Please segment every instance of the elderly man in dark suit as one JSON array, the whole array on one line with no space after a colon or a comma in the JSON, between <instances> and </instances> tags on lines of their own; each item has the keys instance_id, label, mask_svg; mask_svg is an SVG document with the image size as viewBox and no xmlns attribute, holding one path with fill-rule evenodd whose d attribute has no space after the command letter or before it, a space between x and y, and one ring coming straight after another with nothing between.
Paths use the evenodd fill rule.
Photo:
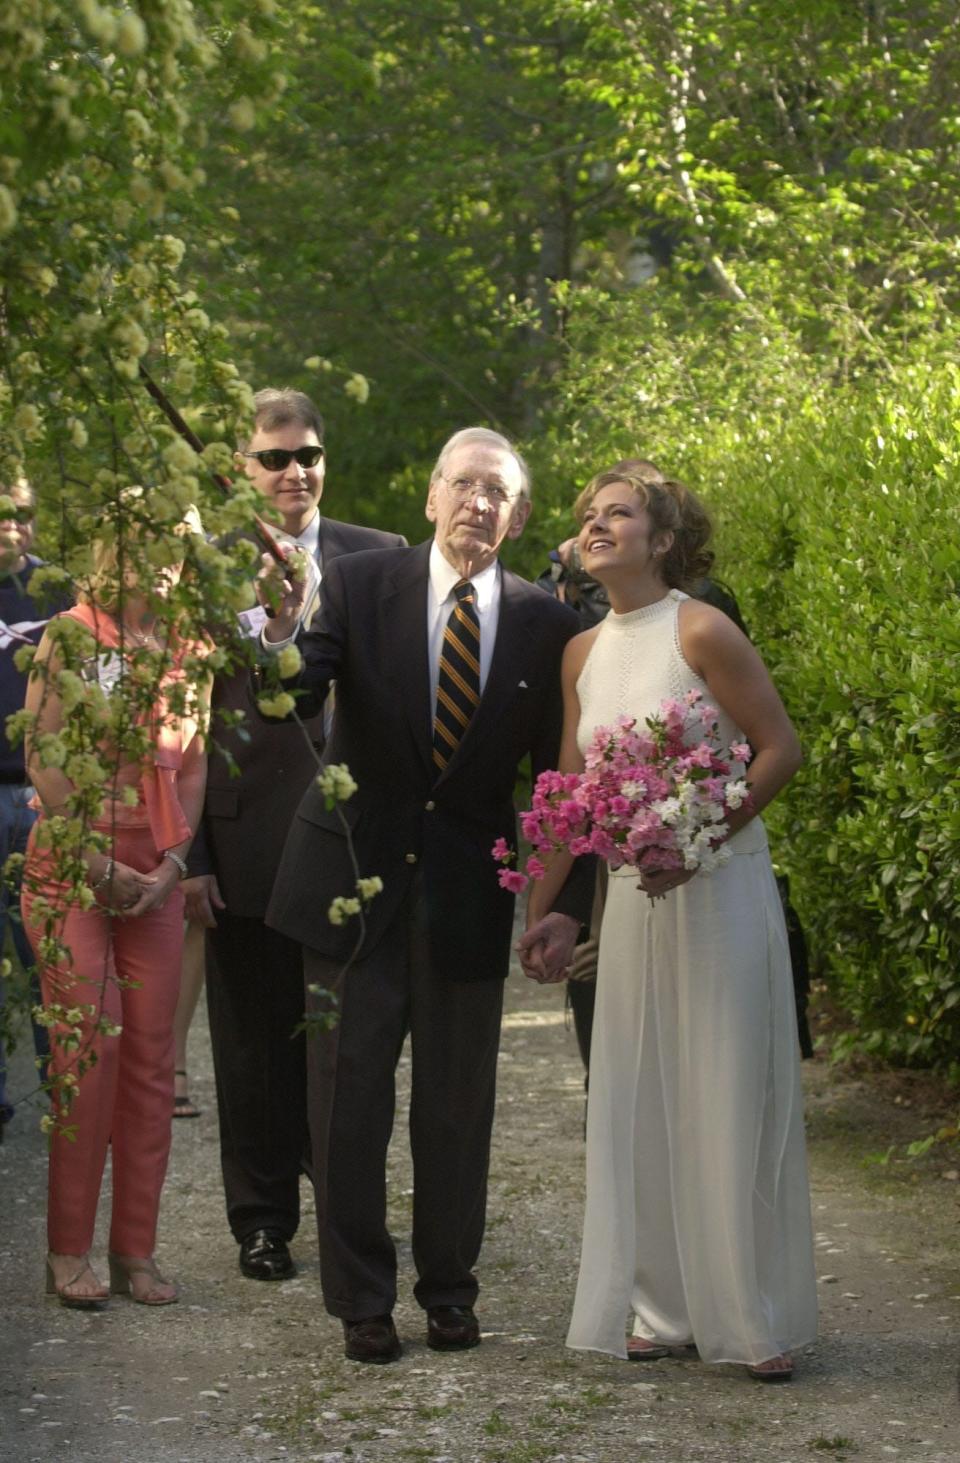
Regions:
<instances>
[{"instance_id":1,"label":"elderly man in dark suit","mask_svg":"<svg viewBox=\"0 0 960 1463\"><path fill-rule=\"evenodd\" d=\"M192 877L185 885L188 914L207 926L207 997L216 1078L222 1165L228 1221L240 1248L240 1270L251 1279L282 1280L296 1273L288 1247L299 1223L299 1176L307 1145L305 1041L294 1033L304 1016L303 975L300 946L263 922L283 844L302 794L316 772L316 760L300 727L259 719L251 702L247 672L238 672L215 680L213 736L202 829L189 858ZM401 536L331 520L318 512L325 472L322 417L310 399L298 391L267 389L256 394L253 434L237 461L277 511L284 541L300 546L311 565L310 590L314 599L332 563L356 551L406 544ZM322 709L305 728L317 752L323 749L324 721ZM247 633L258 634L265 615L259 609L240 616ZM223 713L245 713L240 729L224 723Z\"/></svg>"},{"instance_id":2,"label":"elderly man in dark suit","mask_svg":"<svg viewBox=\"0 0 960 1463\"><path fill-rule=\"evenodd\" d=\"M316 1177L322 1282L327 1310L344 1322L346 1356L364 1362L392 1362L401 1352L392 1316L396 1293L396 1252L386 1225L385 1157L394 1119L394 1070L405 1036L412 1036L410 1132L414 1168L413 1237L417 1300L427 1313L427 1342L437 1350L465 1349L479 1343L474 1268L483 1234L503 981L508 969L514 898L500 886L490 847L499 836L515 842L513 788L519 763L529 753L535 773L555 763L561 720L559 664L564 644L579 628L574 614L498 564L502 542L520 536L531 509L525 463L501 435L475 427L456 434L444 447L431 478L425 511L436 535L416 548L358 555L336 564L325 580L323 609L300 641L305 663L299 682L307 709L314 709L335 677L338 701L327 762L347 761L359 791L343 805L362 876L381 875L384 889L368 907L360 957L343 971L357 928L329 923L326 911L337 896L354 894L355 874L339 818L316 785L307 792L292 825L267 918L272 925L303 944L306 981L336 994L340 1019L334 1029L308 1041L309 1105ZM264 644L282 644L296 623L302 591L288 578L279 611L264 629Z\"/></svg>"}]
</instances>

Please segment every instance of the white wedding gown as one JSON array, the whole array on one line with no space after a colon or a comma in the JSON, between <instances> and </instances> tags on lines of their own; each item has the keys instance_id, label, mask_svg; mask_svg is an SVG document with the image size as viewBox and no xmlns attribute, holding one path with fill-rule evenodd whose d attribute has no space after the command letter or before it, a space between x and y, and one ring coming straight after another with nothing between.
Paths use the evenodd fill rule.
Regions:
<instances>
[{"instance_id":1,"label":"white wedding gown","mask_svg":"<svg viewBox=\"0 0 960 1463\"><path fill-rule=\"evenodd\" d=\"M694 1343L705 1361L756 1364L815 1338L816 1294L794 1000L786 931L762 822L754 818L731 842L735 857L711 875L701 875L653 903L638 888L634 870L613 871L602 928L590 1069L587 1136L587 1197L580 1272L567 1345L625 1357L625 1331L675 1345ZM706 687L683 660L678 635L679 590L655 604L604 620L579 680L581 750L597 725L611 725L622 712L642 720L667 697ZM718 721L724 745L743 736L722 712Z\"/></svg>"}]
</instances>

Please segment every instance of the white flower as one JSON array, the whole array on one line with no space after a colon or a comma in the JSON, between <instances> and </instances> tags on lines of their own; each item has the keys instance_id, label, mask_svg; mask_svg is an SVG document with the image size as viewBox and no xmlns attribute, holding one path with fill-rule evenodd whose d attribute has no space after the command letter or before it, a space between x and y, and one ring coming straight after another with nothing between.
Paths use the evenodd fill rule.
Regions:
<instances>
[{"instance_id":1,"label":"white flower","mask_svg":"<svg viewBox=\"0 0 960 1463\"><path fill-rule=\"evenodd\" d=\"M158 241L160 259L169 269L174 270L178 268L184 257L186 250L184 242L176 236L165 234Z\"/></svg>"},{"instance_id":2,"label":"white flower","mask_svg":"<svg viewBox=\"0 0 960 1463\"><path fill-rule=\"evenodd\" d=\"M115 43L118 51L125 56L133 56L141 53L145 50L147 42L147 32L143 20L131 11L127 11L118 18Z\"/></svg>"},{"instance_id":3,"label":"white flower","mask_svg":"<svg viewBox=\"0 0 960 1463\"><path fill-rule=\"evenodd\" d=\"M658 815L667 826L675 826L683 816L683 809L679 798L667 798L652 804L652 811Z\"/></svg>"},{"instance_id":4,"label":"white flower","mask_svg":"<svg viewBox=\"0 0 960 1463\"><path fill-rule=\"evenodd\" d=\"M368 381L362 374L354 373L345 384L344 390L347 395L352 397L360 404L365 404L369 398L370 390Z\"/></svg>"},{"instance_id":5,"label":"white flower","mask_svg":"<svg viewBox=\"0 0 960 1463\"><path fill-rule=\"evenodd\" d=\"M118 321L111 332L111 336L124 355L131 358L139 358L146 354L149 347L148 339L138 322L129 317Z\"/></svg>"},{"instance_id":6,"label":"white flower","mask_svg":"<svg viewBox=\"0 0 960 1463\"><path fill-rule=\"evenodd\" d=\"M296 703L293 696L286 692L281 692L274 696L262 696L258 698L257 703L258 708L263 715L270 717L284 718L293 711Z\"/></svg>"},{"instance_id":7,"label":"white flower","mask_svg":"<svg viewBox=\"0 0 960 1463\"><path fill-rule=\"evenodd\" d=\"M360 897L364 902L367 902L383 889L383 884L382 879L378 876L372 876L358 879L357 884L357 890Z\"/></svg>"},{"instance_id":8,"label":"white flower","mask_svg":"<svg viewBox=\"0 0 960 1463\"><path fill-rule=\"evenodd\" d=\"M0 237L12 231L16 224L18 215L14 194L6 185L0 184Z\"/></svg>"},{"instance_id":9,"label":"white flower","mask_svg":"<svg viewBox=\"0 0 960 1463\"><path fill-rule=\"evenodd\" d=\"M253 129L256 124L256 113L254 105L249 97L243 96L234 101L228 109L228 118L232 127L236 130L245 132Z\"/></svg>"},{"instance_id":10,"label":"white flower","mask_svg":"<svg viewBox=\"0 0 960 1463\"><path fill-rule=\"evenodd\" d=\"M331 764L324 768L316 780L318 786L327 798L337 801L344 801L350 798L357 790L357 785L346 764Z\"/></svg>"},{"instance_id":11,"label":"white flower","mask_svg":"<svg viewBox=\"0 0 960 1463\"><path fill-rule=\"evenodd\" d=\"M13 417L13 428L20 433L29 441L37 441L42 438L44 430L43 420L36 406L31 403L23 403L16 410Z\"/></svg>"},{"instance_id":12,"label":"white flower","mask_svg":"<svg viewBox=\"0 0 960 1463\"><path fill-rule=\"evenodd\" d=\"M739 809L749 796L749 788L744 780L740 779L727 784L725 791L726 802L730 809Z\"/></svg>"},{"instance_id":13,"label":"white flower","mask_svg":"<svg viewBox=\"0 0 960 1463\"><path fill-rule=\"evenodd\" d=\"M277 657L277 667L282 678L288 679L299 674L303 664L303 658L298 648L294 643L284 647Z\"/></svg>"},{"instance_id":14,"label":"white flower","mask_svg":"<svg viewBox=\"0 0 960 1463\"><path fill-rule=\"evenodd\" d=\"M337 896L328 907L328 920L335 925L342 925L347 917L360 913L361 906L359 899L353 897Z\"/></svg>"},{"instance_id":15,"label":"white flower","mask_svg":"<svg viewBox=\"0 0 960 1463\"><path fill-rule=\"evenodd\" d=\"M176 437L163 449L161 456L168 467L174 471L189 472L196 469L197 463L197 456L193 448L182 438Z\"/></svg>"}]
</instances>

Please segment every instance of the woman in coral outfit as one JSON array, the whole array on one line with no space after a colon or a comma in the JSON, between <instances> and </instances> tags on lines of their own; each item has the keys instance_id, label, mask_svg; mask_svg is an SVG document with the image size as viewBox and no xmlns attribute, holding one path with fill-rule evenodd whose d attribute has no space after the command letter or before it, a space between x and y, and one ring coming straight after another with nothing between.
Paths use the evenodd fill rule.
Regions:
<instances>
[{"instance_id":1,"label":"woman in coral outfit","mask_svg":"<svg viewBox=\"0 0 960 1463\"><path fill-rule=\"evenodd\" d=\"M179 986L183 928L183 898L178 886L202 806L206 761L202 739L204 693L183 664L198 647L177 641L163 603L180 579L182 560L161 571L144 594L128 566L118 576L116 545L95 547L92 586L75 607L51 622L39 648L28 692L27 710L35 715L27 746L29 770L42 807L27 853L23 900L24 921L39 957L42 994L51 1025L51 1073L54 1113L49 1165L47 1290L73 1308L100 1308L109 1293L90 1265L96 1212L108 1145L112 1151L112 1215L109 1246L110 1289L143 1304L162 1305L177 1300L176 1288L162 1277L153 1259L159 1203L169 1153L174 1081L174 1016ZM102 803L89 826L101 839L79 836L68 850L51 847L50 822L63 816L74 821L83 799L82 757L59 764L71 747L69 721L78 691L77 664L80 668L79 695L100 708L105 726L118 703L117 688L141 680L151 687L135 708L112 721L126 729L99 741L92 754L107 771ZM86 866L86 886L78 891L64 880L64 853ZM190 514L177 532L199 532L199 521Z\"/></svg>"}]
</instances>

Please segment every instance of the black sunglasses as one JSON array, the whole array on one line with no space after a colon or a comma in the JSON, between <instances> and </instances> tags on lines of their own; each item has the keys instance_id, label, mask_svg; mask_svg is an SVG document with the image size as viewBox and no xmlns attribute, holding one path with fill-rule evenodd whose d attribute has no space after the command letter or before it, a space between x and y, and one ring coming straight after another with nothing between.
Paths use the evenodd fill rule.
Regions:
<instances>
[{"instance_id":1,"label":"black sunglasses","mask_svg":"<svg viewBox=\"0 0 960 1463\"><path fill-rule=\"evenodd\" d=\"M324 456L324 448L319 445L306 445L294 450L282 449L266 449L244 452L243 456L256 458L267 471L280 471L286 469L293 459L304 469L315 467Z\"/></svg>"}]
</instances>

